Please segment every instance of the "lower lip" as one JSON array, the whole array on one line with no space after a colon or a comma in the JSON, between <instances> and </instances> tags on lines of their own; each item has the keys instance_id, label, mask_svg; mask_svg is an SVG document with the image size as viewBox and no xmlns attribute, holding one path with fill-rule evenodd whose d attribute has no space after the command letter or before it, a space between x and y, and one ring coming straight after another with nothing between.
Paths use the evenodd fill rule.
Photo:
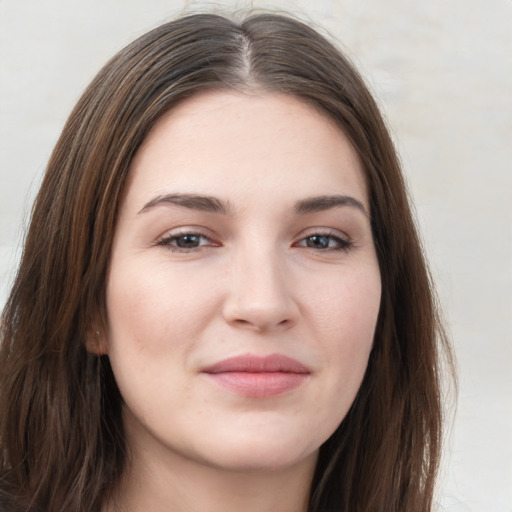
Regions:
<instances>
[{"instance_id":1,"label":"lower lip","mask_svg":"<svg viewBox=\"0 0 512 512\"><path fill-rule=\"evenodd\" d=\"M304 383L308 377L308 373L271 372L267 373L263 372L254 373L246 372L222 372L220 373L207 373L208 377L220 386L243 396L249 397L262 398L280 395L296 389Z\"/></svg>"}]
</instances>

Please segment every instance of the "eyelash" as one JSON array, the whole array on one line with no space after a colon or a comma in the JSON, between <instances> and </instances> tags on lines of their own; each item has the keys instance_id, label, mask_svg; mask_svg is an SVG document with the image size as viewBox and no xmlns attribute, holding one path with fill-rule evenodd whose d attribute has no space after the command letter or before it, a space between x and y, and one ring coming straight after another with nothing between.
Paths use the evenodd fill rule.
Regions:
<instances>
[{"instance_id":1,"label":"eyelash","mask_svg":"<svg viewBox=\"0 0 512 512\"><path fill-rule=\"evenodd\" d=\"M347 238L343 238L337 234L328 231L326 232L319 231L302 238L299 243L316 238L324 238L329 239L329 244L332 240L336 245L333 247L328 247L317 249L319 248L310 247L309 248L323 252L334 251L343 251L348 252L353 246L353 241ZM302 247L308 247L303 245L299 245Z\"/></svg>"},{"instance_id":2,"label":"eyelash","mask_svg":"<svg viewBox=\"0 0 512 512\"><path fill-rule=\"evenodd\" d=\"M190 231L186 231L181 233L174 233L164 237L159 240L156 245L164 247L173 252L182 252L186 253L199 251L202 247L207 246L219 247L221 244L212 241L210 237L200 232ZM353 246L353 241L347 238L343 238L329 231L317 231L302 238L297 242L292 245L307 248L320 252L332 252L343 251L348 252ZM200 244L193 247L179 247L175 244L178 240L187 237L195 237L207 241L207 243ZM315 238L323 238L328 239L328 247L317 248L301 244L305 242L311 241ZM329 247L330 242L334 242L335 246Z\"/></svg>"},{"instance_id":3,"label":"eyelash","mask_svg":"<svg viewBox=\"0 0 512 512\"><path fill-rule=\"evenodd\" d=\"M172 234L164 237L157 242L157 246L163 246L167 248L173 252L193 252L199 250L204 246L213 246L217 247L221 245L214 242L207 236L202 233L198 232L191 231L187 231L182 233ZM180 247L173 245L173 242L186 237L196 237L208 241L209 243L193 247L185 248L187 247Z\"/></svg>"}]
</instances>

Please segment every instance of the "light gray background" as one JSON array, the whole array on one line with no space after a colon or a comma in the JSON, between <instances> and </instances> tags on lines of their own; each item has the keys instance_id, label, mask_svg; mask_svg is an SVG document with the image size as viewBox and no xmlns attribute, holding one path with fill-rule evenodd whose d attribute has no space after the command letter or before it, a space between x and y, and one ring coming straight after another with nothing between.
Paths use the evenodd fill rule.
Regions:
<instances>
[{"instance_id":1,"label":"light gray background","mask_svg":"<svg viewBox=\"0 0 512 512\"><path fill-rule=\"evenodd\" d=\"M392 127L415 201L419 220L458 355L460 379L460 395L453 428L448 440L439 493L439 509L451 512L512 512L512 503L512 211L512 5L512 0L346 0L250 2L246 1L204 2L160 0L0 0L0 306L5 301L18 257L22 231L49 154L69 112L87 83L111 55L138 35L182 12L214 6L231 8L276 7L296 13L327 28L337 38L368 79Z\"/></svg>"}]
</instances>

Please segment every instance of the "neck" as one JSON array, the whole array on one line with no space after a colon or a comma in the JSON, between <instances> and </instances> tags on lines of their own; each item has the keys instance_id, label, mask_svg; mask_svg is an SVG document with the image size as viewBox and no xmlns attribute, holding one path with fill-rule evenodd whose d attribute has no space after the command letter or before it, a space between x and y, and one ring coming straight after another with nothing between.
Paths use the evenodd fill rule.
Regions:
<instances>
[{"instance_id":1,"label":"neck","mask_svg":"<svg viewBox=\"0 0 512 512\"><path fill-rule=\"evenodd\" d=\"M206 466L190 461L170 465L162 464L158 461L139 461L133 460L127 468L121 481L115 490L111 502L105 507L105 512L140 512L150 510L154 512L181 512L185 510L192 512L254 512L306 512L316 459L316 454L293 467L284 469L235 471Z\"/></svg>"},{"instance_id":2,"label":"neck","mask_svg":"<svg viewBox=\"0 0 512 512\"><path fill-rule=\"evenodd\" d=\"M286 467L232 468L221 467L175 452L153 444L152 436L132 436L128 427L127 437L129 452L129 460L120 481L112 491L111 500L102 508L103 512L184 512L252 512L307 512L309 495L317 458L317 451Z\"/></svg>"}]
</instances>

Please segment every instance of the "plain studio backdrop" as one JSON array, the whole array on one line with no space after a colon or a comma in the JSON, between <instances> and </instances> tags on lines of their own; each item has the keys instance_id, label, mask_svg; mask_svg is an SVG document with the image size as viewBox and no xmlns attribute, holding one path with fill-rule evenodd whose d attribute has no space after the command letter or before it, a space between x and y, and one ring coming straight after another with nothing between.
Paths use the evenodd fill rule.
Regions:
<instances>
[{"instance_id":1,"label":"plain studio backdrop","mask_svg":"<svg viewBox=\"0 0 512 512\"><path fill-rule=\"evenodd\" d=\"M395 138L415 203L419 222L457 354L460 380L459 401L448 439L438 495L439 510L450 512L512 512L512 57L512 0L319 0L259 2L240 1L210 2L151 0L0 0L0 307L5 302L19 256L24 227L47 160L68 114L84 88L107 59L138 35L182 13L207 9L228 10L261 7L286 10L327 29L359 67L380 103Z\"/></svg>"}]
</instances>

